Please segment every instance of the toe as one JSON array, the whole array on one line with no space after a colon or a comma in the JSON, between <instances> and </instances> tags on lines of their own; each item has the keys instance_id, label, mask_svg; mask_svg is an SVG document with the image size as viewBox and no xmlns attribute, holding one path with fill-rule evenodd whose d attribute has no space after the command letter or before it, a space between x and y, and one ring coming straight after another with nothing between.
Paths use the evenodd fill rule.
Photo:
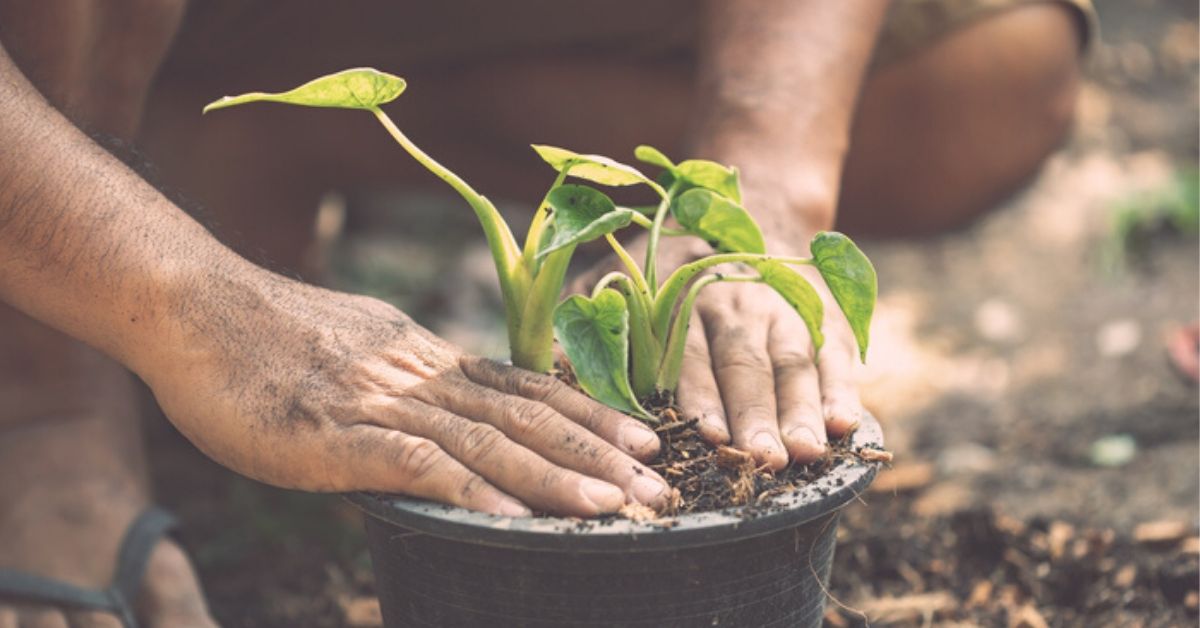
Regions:
<instances>
[{"instance_id":1,"label":"toe","mask_svg":"<svg viewBox=\"0 0 1200 628\"><path fill-rule=\"evenodd\" d=\"M19 614L18 626L21 628L69 628L66 618L61 612L54 610L40 609L34 609L22 610Z\"/></svg>"},{"instance_id":2,"label":"toe","mask_svg":"<svg viewBox=\"0 0 1200 628\"><path fill-rule=\"evenodd\" d=\"M162 541L155 549L151 556L139 595L138 604L139 615L148 626L159 628L204 628L216 626L208 611L198 579L188 559L179 546L170 541Z\"/></svg>"},{"instance_id":3,"label":"toe","mask_svg":"<svg viewBox=\"0 0 1200 628\"><path fill-rule=\"evenodd\" d=\"M68 616L70 628L123 628L120 620L114 615L108 612L94 611L83 611L81 612L73 612Z\"/></svg>"}]
</instances>

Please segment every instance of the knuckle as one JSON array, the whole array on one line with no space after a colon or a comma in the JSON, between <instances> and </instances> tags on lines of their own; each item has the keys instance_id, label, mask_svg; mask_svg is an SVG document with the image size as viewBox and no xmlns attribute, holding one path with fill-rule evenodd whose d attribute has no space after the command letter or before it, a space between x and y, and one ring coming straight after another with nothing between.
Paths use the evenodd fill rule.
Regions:
<instances>
[{"instance_id":1,"label":"knuckle","mask_svg":"<svg viewBox=\"0 0 1200 628\"><path fill-rule=\"evenodd\" d=\"M401 441L395 456L398 465L408 477L410 482L418 483L430 478L441 461L442 452L436 443L428 439L417 437L408 437Z\"/></svg>"},{"instance_id":2,"label":"knuckle","mask_svg":"<svg viewBox=\"0 0 1200 628\"><path fill-rule=\"evenodd\" d=\"M558 382L551 377L537 374L518 371L518 383L516 390L521 396L539 401L544 401L550 398L555 394Z\"/></svg>"},{"instance_id":3,"label":"knuckle","mask_svg":"<svg viewBox=\"0 0 1200 628\"><path fill-rule=\"evenodd\" d=\"M461 431L460 446L463 457L477 461L485 459L497 449L505 439L503 433L493 426L483 423L473 423Z\"/></svg>"},{"instance_id":4,"label":"knuckle","mask_svg":"<svg viewBox=\"0 0 1200 628\"><path fill-rule=\"evenodd\" d=\"M555 466L550 466L541 476L539 484L540 488L547 491L556 489L562 485L566 478L566 474L564 470Z\"/></svg>"},{"instance_id":5,"label":"knuckle","mask_svg":"<svg viewBox=\"0 0 1200 628\"><path fill-rule=\"evenodd\" d=\"M758 402L749 402L741 404L736 410L735 415L739 422L768 422L774 419L774 408L767 404Z\"/></svg>"},{"instance_id":6,"label":"knuckle","mask_svg":"<svg viewBox=\"0 0 1200 628\"><path fill-rule=\"evenodd\" d=\"M505 418L509 427L517 434L532 435L544 431L555 419L558 415L551 407L539 402L526 401L507 405L505 409Z\"/></svg>"},{"instance_id":7,"label":"knuckle","mask_svg":"<svg viewBox=\"0 0 1200 628\"><path fill-rule=\"evenodd\" d=\"M764 352L755 350L743 345L735 345L725 349L717 359L717 370L767 370L769 366L769 358Z\"/></svg>"},{"instance_id":8,"label":"knuckle","mask_svg":"<svg viewBox=\"0 0 1200 628\"><path fill-rule=\"evenodd\" d=\"M773 358L774 368L777 373L795 374L812 370L814 365L811 355L807 352L796 349L789 349L777 353Z\"/></svg>"},{"instance_id":9,"label":"knuckle","mask_svg":"<svg viewBox=\"0 0 1200 628\"><path fill-rule=\"evenodd\" d=\"M481 476L474 474L470 474L462 483L458 489L458 493L462 503L470 503L474 497L484 492L487 488L487 484Z\"/></svg>"}]
</instances>

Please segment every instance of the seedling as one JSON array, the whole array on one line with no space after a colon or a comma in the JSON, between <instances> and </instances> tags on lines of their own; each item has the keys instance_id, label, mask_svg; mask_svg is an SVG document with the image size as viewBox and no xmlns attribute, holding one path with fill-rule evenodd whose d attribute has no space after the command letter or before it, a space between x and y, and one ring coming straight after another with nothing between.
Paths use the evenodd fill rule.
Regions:
<instances>
[{"instance_id":1,"label":"seedling","mask_svg":"<svg viewBox=\"0 0 1200 628\"><path fill-rule=\"evenodd\" d=\"M818 233L810 243L812 258L768 256L761 230L741 203L738 170L711 161L691 160L676 163L652 146L637 146L634 157L663 171L655 180L630 166L602 156L582 154L551 146L533 145L534 149L558 174L535 212L522 246L491 202L415 145L379 107L397 98L407 86L402 78L366 67L330 74L283 93L249 93L209 103L206 111L262 100L305 106L359 109L371 112L407 153L457 191L474 210L484 230L501 285L512 361L516 366L547 373L554 367L553 343L556 336L571 363L582 388L595 399L651 422L658 420L640 403L656 393L673 393L678 383L689 321L696 298L703 288L717 282L759 282L772 287L802 318L818 351L822 344L823 301L810 283L791 266L815 266L850 323L862 360L867 352L869 324L876 296L876 273L867 258L847 236L833 232ZM604 237L626 269L604 275L589 295L573 295L558 303L569 262L578 245ZM699 236L714 248L714 254L678 267L660 282L655 274L658 245L663 236ZM657 205L643 209L617 206L610 197L594 187L567 182L568 176L604 186L647 186L658 196ZM640 266L612 234L631 225L649 230L647 255ZM704 274L715 266L739 262L747 272ZM668 213L680 227L666 227Z\"/></svg>"}]
</instances>

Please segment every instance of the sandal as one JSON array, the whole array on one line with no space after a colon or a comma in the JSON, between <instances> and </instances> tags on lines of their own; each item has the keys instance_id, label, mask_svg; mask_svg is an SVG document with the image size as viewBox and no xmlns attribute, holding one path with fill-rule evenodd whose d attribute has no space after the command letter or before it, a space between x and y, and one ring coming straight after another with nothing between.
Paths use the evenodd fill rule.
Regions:
<instances>
[{"instance_id":1,"label":"sandal","mask_svg":"<svg viewBox=\"0 0 1200 628\"><path fill-rule=\"evenodd\" d=\"M79 609L108 611L115 614L126 628L137 628L137 622L131 605L138 592L151 552L164 534L176 525L176 519L165 511L152 506L140 514L129 527L121 544L117 557L115 576L111 585L103 590L88 589L40 576L0 568L0 597L12 597L33 602Z\"/></svg>"}]
</instances>

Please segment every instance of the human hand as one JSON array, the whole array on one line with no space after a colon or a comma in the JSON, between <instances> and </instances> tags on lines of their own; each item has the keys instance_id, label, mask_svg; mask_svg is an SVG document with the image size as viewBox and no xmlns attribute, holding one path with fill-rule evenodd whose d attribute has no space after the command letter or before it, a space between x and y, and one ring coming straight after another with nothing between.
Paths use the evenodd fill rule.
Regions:
<instances>
[{"instance_id":1,"label":"human hand","mask_svg":"<svg viewBox=\"0 0 1200 628\"><path fill-rule=\"evenodd\" d=\"M471 356L425 330L395 308L375 299L325 290L258 271L246 278L208 277L178 307L164 338L156 340L163 348L142 374L173 423L208 456L239 473L277 486L315 491L369 490L408 494L496 514L522 516L536 510L577 517L615 512L629 500L660 507L669 493L662 479L638 461L652 459L659 447L656 435L639 422L599 404L552 378Z\"/></svg>"},{"instance_id":2,"label":"human hand","mask_svg":"<svg viewBox=\"0 0 1200 628\"><path fill-rule=\"evenodd\" d=\"M862 410L854 380L857 348L852 330L815 267L797 267L823 298L825 314L822 329L826 341L816 362L812 341L803 320L771 287L757 283L716 283L704 289L696 301L689 327L676 399L686 418L697 420L701 435L714 444L730 443L753 454L758 462L777 470L786 466L789 459L806 464L824 455L829 436L840 437L857 427ZM673 268L710 254L705 245L693 239L670 239L662 242L659 257L665 268ZM607 259L572 285L575 291L585 290L600 276L619 267L619 261ZM774 254L808 255L806 251L784 245L767 247ZM737 271L717 266L712 272L744 275L749 269ZM629 244L636 257L646 246L643 240Z\"/></svg>"}]
</instances>

